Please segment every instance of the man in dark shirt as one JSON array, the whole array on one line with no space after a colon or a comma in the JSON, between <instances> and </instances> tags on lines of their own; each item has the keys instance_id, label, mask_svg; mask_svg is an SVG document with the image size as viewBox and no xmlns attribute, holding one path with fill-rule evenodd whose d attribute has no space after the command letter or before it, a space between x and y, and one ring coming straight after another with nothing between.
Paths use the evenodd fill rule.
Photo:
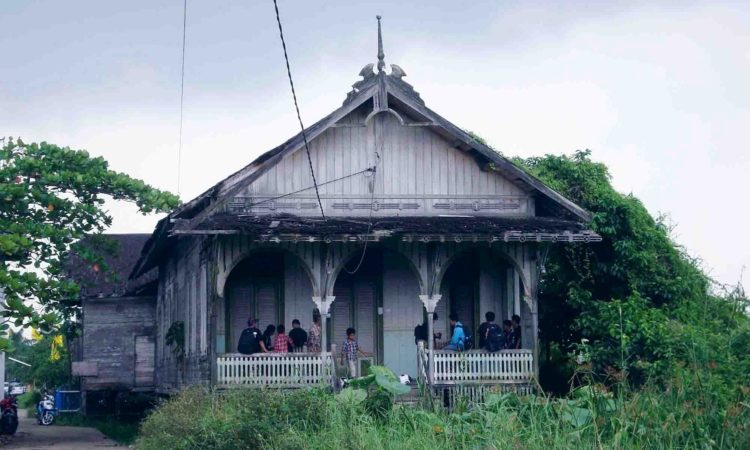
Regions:
<instances>
[{"instance_id":1,"label":"man in dark shirt","mask_svg":"<svg viewBox=\"0 0 750 450\"><path fill-rule=\"evenodd\" d=\"M520 349L522 345L522 336L520 322L520 315L514 314L511 319L512 319L512 346L509 348L516 349Z\"/></svg>"},{"instance_id":2,"label":"man in dark shirt","mask_svg":"<svg viewBox=\"0 0 750 450\"><path fill-rule=\"evenodd\" d=\"M293 342L294 346L294 351L298 352L303 350L304 345L307 343L307 333L303 328L302 330L300 322L298 319L294 319L292 323L292 329L289 333L289 336Z\"/></svg>"},{"instance_id":3,"label":"man in dark shirt","mask_svg":"<svg viewBox=\"0 0 750 450\"><path fill-rule=\"evenodd\" d=\"M427 347L428 325L426 319L423 324L416 326L414 332L415 340L415 344L418 344L419 341L424 341ZM436 340L440 339L442 337L442 333L437 332L433 332L433 339ZM433 330L436 321L439 319L437 313L433 313Z\"/></svg>"},{"instance_id":4,"label":"man in dark shirt","mask_svg":"<svg viewBox=\"0 0 750 450\"><path fill-rule=\"evenodd\" d=\"M494 323L495 317L495 313L489 310L485 315L486 321L480 324L478 331L478 348L485 349L486 345L487 330L491 323Z\"/></svg>"},{"instance_id":5,"label":"man in dark shirt","mask_svg":"<svg viewBox=\"0 0 750 450\"><path fill-rule=\"evenodd\" d=\"M251 318L247 322L248 327L241 334L238 344L238 352L242 354L251 354L258 353L265 350L262 340L262 333L256 326L256 320Z\"/></svg>"},{"instance_id":6,"label":"man in dark shirt","mask_svg":"<svg viewBox=\"0 0 750 450\"><path fill-rule=\"evenodd\" d=\"M503 321L503 334L505 341L505 349L511 349L513 344L512 340L513 338L513 329L512 322L507 319Z\"/></svg>"}]
</instances>

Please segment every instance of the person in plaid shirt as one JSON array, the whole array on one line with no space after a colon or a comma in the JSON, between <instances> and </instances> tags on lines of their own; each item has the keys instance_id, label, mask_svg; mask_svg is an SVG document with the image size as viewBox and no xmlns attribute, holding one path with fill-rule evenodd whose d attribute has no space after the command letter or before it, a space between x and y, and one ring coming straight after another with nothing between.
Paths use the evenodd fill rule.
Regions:
<instances>
[{"instance_id":1,"label":"person in plaid shirt","mask_svg":"<svg viewBox=\"0 0 750 450\"><path fill-rule=\"evenodd\" d=\"M308 335L308 342L307 340L308 351L311 352L316 353L321 351L321 339L320 316L314 313L313 318L313 324L310 328Z\"/></svg>"},{"instance_id":2,"label":"person in plaid shirt","mask_svg":"<svg viewBox=\"0 0 750 450\"><path fill-rule=\"evenodd\" d=\"M356 330L350 327L346 330L347 338L342 345L341 358L346 360L349 370L349 374L351 378L355 378L359 376L358 371L358 354L365 355L360 349L357 341L356 340Z\"/></svg>"},{"instance_id":3,"label":"person in plaid shirt","mask_svg":"<svg viewBox=\"0 0 750 450\"><path fill-rule=\"evenodd\" d=\"M274 352L279 353L288 353L289 347L290 345L293 346L293 342L285 333L285 328L283 324L279 324L276 330L277 334L274 340Z\"/></svg>"}]
</instances>

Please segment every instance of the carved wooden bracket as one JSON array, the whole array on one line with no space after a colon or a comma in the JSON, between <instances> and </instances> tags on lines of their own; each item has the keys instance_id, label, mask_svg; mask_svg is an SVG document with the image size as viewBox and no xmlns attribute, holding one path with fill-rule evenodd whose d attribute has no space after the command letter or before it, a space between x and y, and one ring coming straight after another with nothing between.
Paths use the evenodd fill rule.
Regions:
<instances>
[{"instance_id":1,"label":"carved wooden bracket","mask_svg":"<svg viewBox=\"0 0 750 450\"><path fill-rule=\"evenodd\" d=\"M442 297L442 295L433 295L432 296L426 295L418 295L423 304L428 314L435 312L437 305Z\"/></svg>"}]
</instances>

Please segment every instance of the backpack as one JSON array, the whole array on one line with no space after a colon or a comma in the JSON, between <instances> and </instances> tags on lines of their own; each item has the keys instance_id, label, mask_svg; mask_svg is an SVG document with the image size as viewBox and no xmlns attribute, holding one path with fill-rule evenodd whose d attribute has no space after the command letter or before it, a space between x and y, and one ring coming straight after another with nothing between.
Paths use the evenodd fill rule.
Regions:
<instances>
[{"instance_id":1,"label":"backpack","mask_svg":"<svg viewBox=\"0 0 750 450\"><path fill-rule=\"evenodd\" d=\"M505 340L499 325L492 323L487 327L486 349L490 352L494 352L498 351L504 347Z\"/></svg>"},{"instance_id":2,"label":"backpack","mask_svg":"<svg viewBox=\"0 0 750 450\"><path fill-rule=\"evenodd\" d=\"M252 354L260 352L260 347L258 341L259 330L252 328L246 328L242 333L239 339L237 351L242 354Z\"/></svg>"}]
</instances>

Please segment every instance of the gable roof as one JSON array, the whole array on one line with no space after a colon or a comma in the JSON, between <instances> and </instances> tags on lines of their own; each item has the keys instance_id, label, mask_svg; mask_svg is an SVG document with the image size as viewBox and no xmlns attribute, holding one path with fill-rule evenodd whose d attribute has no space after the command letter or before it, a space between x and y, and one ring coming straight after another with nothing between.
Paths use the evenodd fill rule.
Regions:
<instances>
[{"instance_id":1,"label":"gable roof","mask_svg":"<svg viewBox=\"0 0 750 450\"><path fill-rule=\"evenodd\" d=\"M428 127L450 142L461 151L471 152L486 163L487 168L497 172L510 181L529 191L536 192L540 206L562 219L588 223L591 219L590 213L546 185L540 180L524 171L502 155L427 107L411 85L403 80L405 73L399 65L391 64L391 72L387 74L380 63L378 74L373 71L374 64L368 64L359 72L362 79L354 84L343 105L306 129L304 135L308 142L313 140L363 104L371 101L374 109L365 122L378 113L392 113L403 123L408 120ZM153 267L155 259L174 237L170 238L169 232L177 221L181 230L192 230L197 228L223 205L243 188L257 179L286 156L304 148L303 132L300 132L282 144L262 154L249 164L213 186L192 200L180 206L158 223L152 236L144 247L143 254L131 275L136 276Z\"/></svg>"},{"instance_id":2,"label":"gable roof","mask_svg":"<svg viewBox=\"0 0 750 450\"><path fill-rule=\"evenodd\" d=\"M139 295L150 292L157 276L156 270L152 270L137 278L130 280L130 274L140 258L142 248L149 238L149 234L140 233L136 234L108 234L102 235L112 246L111 251L99 250L107 267L106 271L94 266L73 252L65 265L66 276L76 282L80 287L80 298L120 297L124 296ZM99 249L99 245L90 238L84 238L82 244L86 247ZM107 244L102 246L110 250Z\"/></svg>"}]
</instances>

